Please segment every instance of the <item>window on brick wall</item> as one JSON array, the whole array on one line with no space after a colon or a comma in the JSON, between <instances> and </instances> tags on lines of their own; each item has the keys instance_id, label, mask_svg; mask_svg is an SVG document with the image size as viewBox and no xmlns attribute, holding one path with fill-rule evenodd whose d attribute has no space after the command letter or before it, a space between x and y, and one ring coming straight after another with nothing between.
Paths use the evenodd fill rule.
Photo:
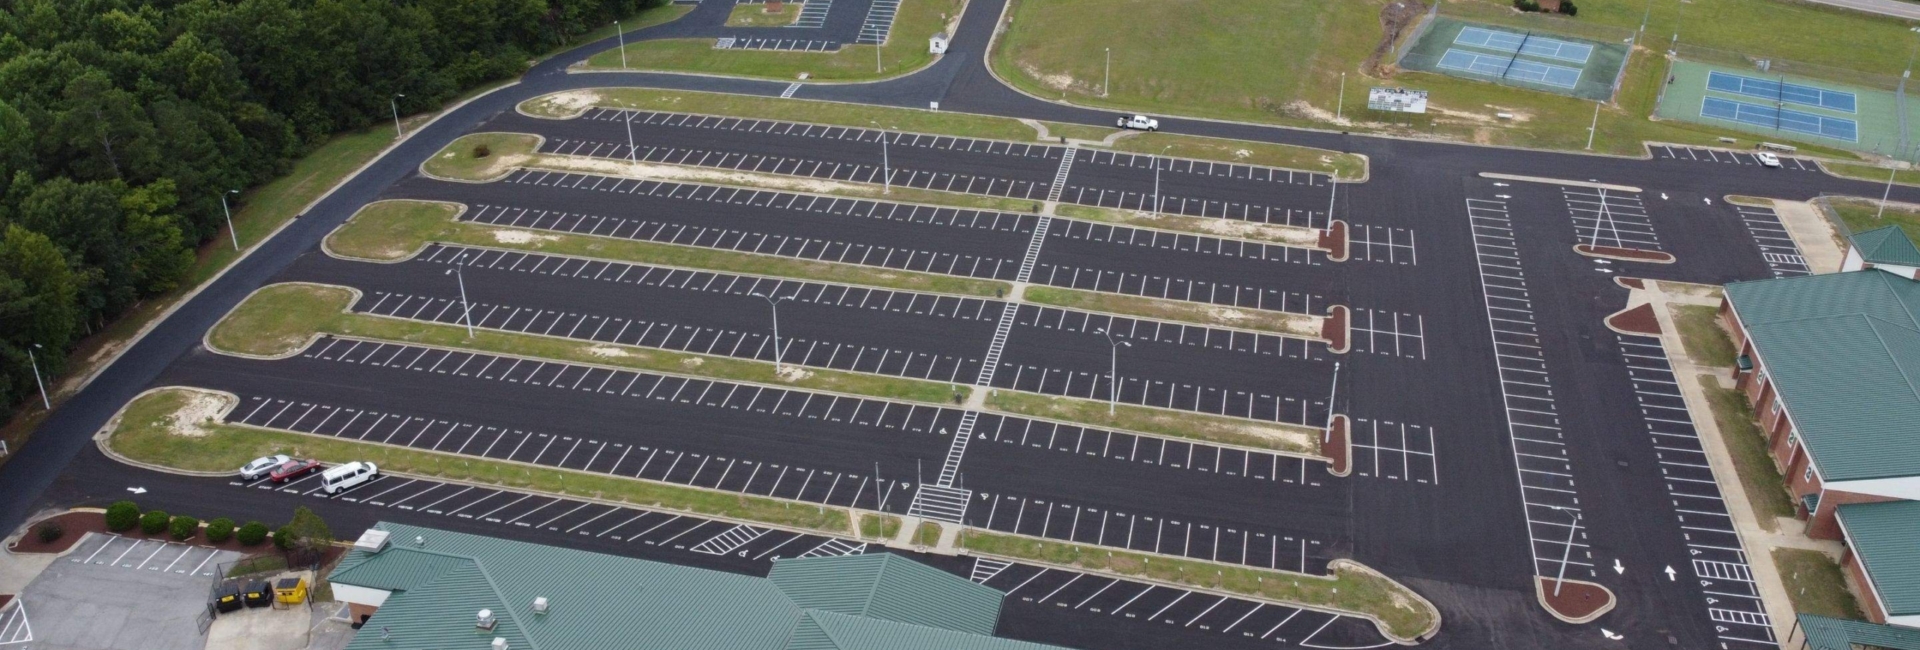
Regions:
<instances>
[{"instance_id":1,"label":"window on brick wall","mask_svg":"<svg viewBox=\"0 0 1920 650\"><path fill-rule=\"evenodd\" d=\"M1790 450L1796 448L1798 444L1797 436L1797 432L1790 432L1788 440Z\"/></svg>"},{"instance_id":2,"label":"window on brick wall","mask_svg":"<svg viewBox=\"0 0 1920 650\"><path fill-rule=\"evenodd\" d=\"M1811 481L1813 473L1814 472L1810 464L1803 473L1803 481Z\"/></svg>"}]
</instances>

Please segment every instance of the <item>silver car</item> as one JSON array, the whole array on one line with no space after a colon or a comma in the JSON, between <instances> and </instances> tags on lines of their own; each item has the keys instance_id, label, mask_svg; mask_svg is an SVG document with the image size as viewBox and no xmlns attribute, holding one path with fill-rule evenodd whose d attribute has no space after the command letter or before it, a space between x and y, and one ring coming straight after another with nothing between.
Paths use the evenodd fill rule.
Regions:
<instances>
[{"instance_id":1,"label":"silver car","mask_svg":"<svg viewBox=\"0 0 1920 650\"><path fill-rule=\"evenodd\" d=\"M291 460L289 456L281 454L258 458L248 463L240 469L239 473L242 480L251 481L265 476L275 468Z\"/></svg>"}]
</instances>

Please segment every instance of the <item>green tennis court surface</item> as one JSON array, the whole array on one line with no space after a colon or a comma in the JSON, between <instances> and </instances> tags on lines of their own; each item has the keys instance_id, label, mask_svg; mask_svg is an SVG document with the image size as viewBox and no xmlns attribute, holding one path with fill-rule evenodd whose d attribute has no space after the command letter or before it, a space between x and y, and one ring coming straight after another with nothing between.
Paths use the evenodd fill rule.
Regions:
<instances>
[{"instance_id":1,"label":"green tennis court surface","mask_svg":"<svg viewBox=\"0 0 1920 650\"><path fill-rule=\"evenodd\" d=\"M1613 87L1630 49L1623 43L1605 43L1513 27L1478 24L1440 16L1398 62L1402 69L1437 73L1600 101L1611 99Z\"/></svg>"},{"instance_id":2,"label":"green tennis court surface","mask_svg":"<svg viewBox=\"0 0 1920 650\"><path fill-rule=\"evenodd\" d=\"M1692 122L1743 131L1770 138L1801 141L1861 151L1892 152L1905 140L1899 98L1894 90L1848 84L1762 70L1755 66L1718 65L1675 59L1654 115L1661 118ZM1920 119L1920 107L1908 107L1908 124Z\"/></svg>"}]
</instances>

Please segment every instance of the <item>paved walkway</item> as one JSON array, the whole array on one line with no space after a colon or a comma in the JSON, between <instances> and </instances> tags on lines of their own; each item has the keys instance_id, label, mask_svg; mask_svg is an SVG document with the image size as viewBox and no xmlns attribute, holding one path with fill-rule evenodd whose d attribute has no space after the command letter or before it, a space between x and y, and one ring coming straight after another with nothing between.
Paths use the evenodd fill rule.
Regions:
<instances>
[{"instance_id":1,"label":"paved walkway","mask_svg":"<svg viewBox=\"0 0 1920 650\"><path fill-rule=\"evenodd\" d=\"M1844 256L1839 237L1830 221L1822 214L1821 209L1811 203L1776 199L1771 201L1778 217L1800 249L1809 269L1815 274L1838 272Z\"/></svg>"},{"instance_id":2,"label":"paved walkway","mask_svg":"<svg viewBox=\"0 0 1920 650\"><path fill-rule=\"evenodd\" d=\"M1912 20L1920 20L1920 4L1906 2L1899 0L1809 0L1819 4L1894 17Z\"/></svg>"}]
</instances>

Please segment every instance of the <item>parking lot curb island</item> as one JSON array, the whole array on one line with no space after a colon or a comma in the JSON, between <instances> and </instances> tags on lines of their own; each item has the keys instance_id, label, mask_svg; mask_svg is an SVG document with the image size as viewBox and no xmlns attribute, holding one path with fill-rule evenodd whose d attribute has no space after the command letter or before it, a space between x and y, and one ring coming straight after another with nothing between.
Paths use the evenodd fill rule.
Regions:
<instances>
[{"instance_id":1,"label":"parking lot curb island","mask_svg":"<svg viewBox=\"0 0 1920 650\"><path fill-rule=\"evenodd\" d=\"M1320 454L1329 459L1328 472L1338 477L1348 477L1352 471L1352 448L1349 417L1343 413L1331 417L1326 433L1321 440Z\"/></svg>"},{"instance_id":2,"label":"parking lot curb island","mask_svg":"<svg viewBox=\"0 0 1920 650\"><path fill-rule=\"evenodd\" d=\"M1605 587L1596 583L1572 579L1566 579L1540 575L1536 580L1536 594L1539 604L1556 618L1571 624L1582 624L1589 623L1612 610L1618 602L1613 593Z\"/></svg>"},{"instance_id":3,"label":"parking lot curb island","mask_svg":"<svg viewBox=\"0 0 1920 650\"><path fill-rule=\"evenodd\" d=\"M1321 338L1327 342L1330 352L1341 354L1347 353L1350 349L1350 309L1343 305L1334 305L1328 309L1328 315L1322 324Z\"/></svg>"}]
</instances>

